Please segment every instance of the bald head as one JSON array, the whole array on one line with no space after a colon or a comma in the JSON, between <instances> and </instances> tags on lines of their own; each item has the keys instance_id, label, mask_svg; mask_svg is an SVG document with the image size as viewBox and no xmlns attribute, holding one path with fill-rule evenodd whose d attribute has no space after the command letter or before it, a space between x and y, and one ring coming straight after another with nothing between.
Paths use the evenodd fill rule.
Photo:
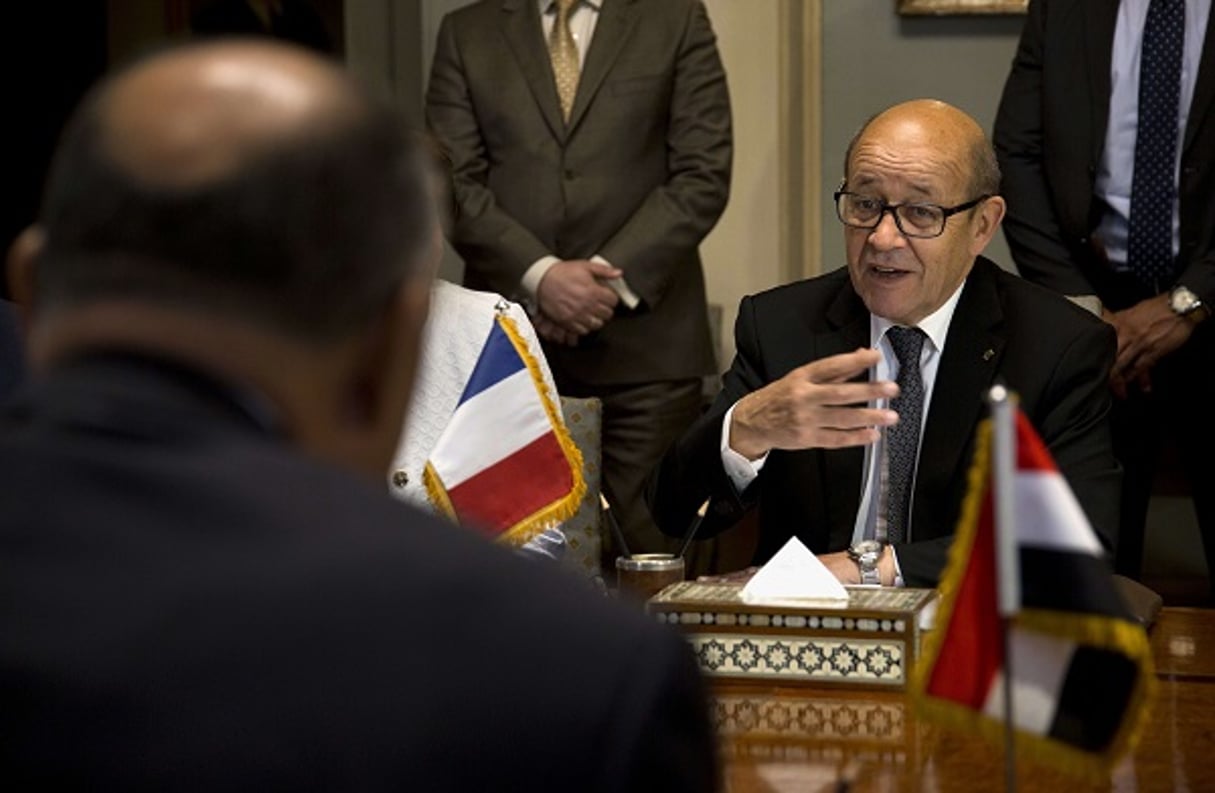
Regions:
<instances>
[{"instance_id":1,"label":"bald head","mask_svg":"<svg viewBox=\"0 0 1215 793\"><path fill-rule=\"evenodd\" d=\"M948 156L972 195L994 195L999 192L1000 174L994 152L983 130L973 118L956 107L935 99L918 99L896 105L870 118L858 131L848 146L844 162L844 173L846 177L858 143L865 138L902 141L905 145L935 149Z\"/></svg>"},{"instance_id":2,"label":"bald head","mask_svg":"<svg viewBox=\"0 0 1215 793\"><path fill-rule=\"evenodd\" d=\"M422 263L432 248L436 221L427 154L391 114L332 63L300 49L273 43L234 41L189 46L155 55L108 79L87 98L68 129L53 166L41 219L47 246L39 266L36 300L49 307L120 295L233 314L303 336L336 337L365 321L407 275L426 272Z\"/></svg>"},{"instance_id":3,"label":"bald head","mask_svg":"<svg viewBox=\"0 0 1215 793\"><path fill-rule=\"evenodd\" d=\"M917 100L892 107L869 120L853 140L845 160L845 181L837 206L843 228L852 286L872 314L902 325L915 325L941 308L960 289L976 261L998 229L1004 213L1004 200L996 194L999 180L992 150L979 126L962 111L936 100Z\"/></svg>"},{"instance_id":4,"label":"bald head","mask_svg":"<svg viewBox=\"0 0 1215 793\"><path fill-rule=\"evenodd\" d=\"M325 129L330 132L358 117L361 109L345 78L330 65L302 51L243 41L190 49L145 61L111 84L99 97L97 111L101 125L101 144L117 165L147 184L182 187L224 179L253 159L293 140Z\"/></svg>"}]
</instances>

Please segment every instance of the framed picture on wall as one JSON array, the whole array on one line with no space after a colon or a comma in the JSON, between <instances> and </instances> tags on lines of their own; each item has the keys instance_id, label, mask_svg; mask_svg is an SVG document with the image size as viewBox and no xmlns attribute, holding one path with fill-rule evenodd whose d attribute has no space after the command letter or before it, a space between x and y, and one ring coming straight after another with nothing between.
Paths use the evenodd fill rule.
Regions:
<instances>
[{"instance_id":1,"label":"framed picture on wall","mask_svg":"<svg viewBox=\"0 0 1215 793\"><path fill-rule=\"evenodd\" d=\"M897 0L898 13L906 15L951 15L974 14L1016 14L1025 13L1029 0Z\"/></svg>"}]
</instances>

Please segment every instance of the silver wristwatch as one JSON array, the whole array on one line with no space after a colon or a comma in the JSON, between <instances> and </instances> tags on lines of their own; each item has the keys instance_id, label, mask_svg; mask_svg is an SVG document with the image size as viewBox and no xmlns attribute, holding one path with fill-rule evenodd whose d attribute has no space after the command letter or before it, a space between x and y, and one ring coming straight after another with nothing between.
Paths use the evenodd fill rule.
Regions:
<instances>
[{"instance_id":1,"label":"silver wristwatch","mask_svg":"<svg viewBox=\"0 0 1215 793\"><path fill-rule=\"evenodd\" d=\"M878 568L878 564L886 544L876 540L862 540L848 549L848 553L851 559L857 563L860 571L860 583L866 585L880 585L880 574Z\"/></svg>"},{"instance_id":2,"label":"silver wristwatch","mask_svg":"<svg viewBox=\"0 0 1215 793\"><path fill-rule=\"evenodd\" d=\"M1199 311L1204 312L1198 316L1203 319L1209 310L1199 297L1190 289L1182 285L1176 285L1169 294L1169 308L1178 316L1186 317Z\"/></svg>"}]
</instances>

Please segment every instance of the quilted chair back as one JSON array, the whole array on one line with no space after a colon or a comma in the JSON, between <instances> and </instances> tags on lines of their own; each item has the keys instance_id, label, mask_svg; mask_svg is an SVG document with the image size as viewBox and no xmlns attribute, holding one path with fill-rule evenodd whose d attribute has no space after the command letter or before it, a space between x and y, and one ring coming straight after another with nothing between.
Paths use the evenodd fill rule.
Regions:
<instances>
[{"instance_id":1,"label":"quilted chair back","mask_svg":"<svg viewBox=\"0 0 1215 793\"><path fill-rule=\"evenodd\" d=\"M601 519L599 500L600 493L602 404L598 398L575 398L560 396L560 402L565 422L574 442L581 452L583 460L582 472L586 485L586 492L576 514L560 525L568 543L563 562L588 579L602 581L602 571L600 567L601 539L600 533Z\"/></svg>"}]
</instances>

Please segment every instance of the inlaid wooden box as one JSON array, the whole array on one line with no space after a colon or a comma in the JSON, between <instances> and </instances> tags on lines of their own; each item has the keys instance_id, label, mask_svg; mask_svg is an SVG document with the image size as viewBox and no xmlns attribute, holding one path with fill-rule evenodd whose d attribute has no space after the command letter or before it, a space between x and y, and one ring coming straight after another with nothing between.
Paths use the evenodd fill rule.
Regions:
<instances>
[{"instance_id":1,"label":"inlaid wooden box","mask_svg":"<svg viewBox=\"0 0 1215 793\"><path fill-rule=\"evenodd\" d=\"M757 689L721 681L713 687L712 713L723 761L736 767L757 764L795 764L801 777L812 777L817 784L805 784L797 789L842 790L847 786L839 784L841 772L851 767L880 767L888 774L919 766L919 735L911 704L895 690L884 692L803 687Z\"/></svg>"},{"instance_id":2,"label":"inlaid wooden box","mask_svg":"<svg viewBox=\"0 0 1215 793\"><path fill-rule=\"evenodd\" d=\"M935 608L935 589L850 587L850 602L844 608L758 605L743 602L740 583L686 581L668 587L649 601L647 609L662 622L680 627L691 643L703 672L710 677L748 682L787 685L820 685L901 691L906 685L911 665L918 655L922 622L928 609Z\"/></svg>"}]
</instances>

